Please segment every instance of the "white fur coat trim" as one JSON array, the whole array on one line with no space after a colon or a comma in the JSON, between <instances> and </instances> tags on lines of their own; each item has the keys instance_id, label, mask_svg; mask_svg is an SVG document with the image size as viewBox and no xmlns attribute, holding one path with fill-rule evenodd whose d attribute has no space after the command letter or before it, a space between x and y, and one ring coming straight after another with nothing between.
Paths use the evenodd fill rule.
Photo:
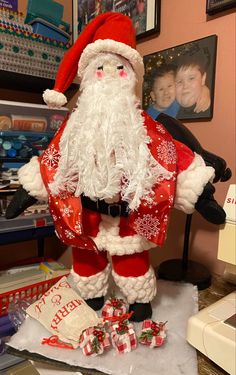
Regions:
<instances>
[{"instance_id":1,"label":"white fur coat trim","mask_svg":"<svg viewBox=\"0 0 236 375\"><path fill-rule=\"evenodd\" d=\"M122 237L119 235L119 231L120 217L114 218L107 215L101 215L102 220L99 226L99 232L97 236L93 239L97 246L99 250L106 250L111 256L116 255L128 255L136 253L140 253L145 250L152 248L157 246L143 237L139 235L134 235Z\"/></svg>"},{"instance_id":2,"label":"white fur coat trim","mask_svg":"<svg viewBox=\"0 0 236 375\"><path fill-rule=\"evenodd\" d=\"M47 201L48 199L48 194L43 182L40 171L40 166L38 161L38 157L34 156L29 162L19 169L18 174L19 181L20 183L27 192L33 197L39 200Z\"/></svg>"},{"instance_id":3,"label":"white fur coat trim","mask_svg":"<svg viewBox=\"0 0 236 375\"><path fill-rule=\"evenodd\" d=\"M137 74L141 74L142 78L144 71L143 63L143 59L138 51L125 44L111 39L107 39L103 40L99 39L94 42L87 45L80 57L78 68L78 77L82 77L85 69L91 60L93 60L97 55L97 54L101 52L106 53L114 53L119 55L125 58L130 62Z\"/></svg>"},{"instance_id":4,"label":"white fur coat trim","mask_svg":"<svg viewBox=\"0 0 236 375\"><path fill-rule=\"evenodd\" d=\"M178 175L177 180L176 194L175 198L174 207L188 214L193 213L195 205L199 197L202 193L205 186L208 182L213 180L215 171L214 172L214 168L205 165L203 158L199 155L195 153L195 158L189 167Z\"/></svg>"},{"instance_id":5,"label":"white fur coat trim","mask_svg":"<svg viewBox=\"0 0 236 375\"><path fill-rule=\"evenodd\" d=\"M112 274L116 284L120 289L126 298L129 304L136 302L143 303L147 303L153 300L156 294L156 279L154 271L151 266L148 271L142 276L134 277L127 277L121 276L116 273L112 270Z\"/></svg>"},{"instance_id":6,"label":"white fur coat trim","mask_svg":"<svg viewBox=\"0 0 236 375\"><path fill-rule=\"evenodd\" d=\"M108 264L104 270L94 275L88 277L77 275L79 274L75 273L73 269L71 271L71 275L78 291L82 298L87 299L95 298L103 296L105 296L107 292L108 286L108 279L110 272L110 264Z\"/></svg>"}]
</instances>

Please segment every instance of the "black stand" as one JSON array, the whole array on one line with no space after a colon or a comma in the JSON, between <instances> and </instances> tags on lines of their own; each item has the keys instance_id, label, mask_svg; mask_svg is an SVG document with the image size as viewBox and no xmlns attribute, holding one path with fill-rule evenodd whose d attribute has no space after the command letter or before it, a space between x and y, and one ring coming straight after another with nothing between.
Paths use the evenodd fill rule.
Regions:
<instances>
[{"instance_id":1,"label":"black stand","mask_svg":"<svg viewBox=\"0 0 236 375\"><path fill-rule=\"evenodd\" d=\"M191 283L197 286L199 290L207 289L211 284L211 276L207 268L200 263L188 260L189 240L191 225L192 215L188 214L186 218L185 230L183 252L182 259L174 259L166 261L160 264L157 272L158 274L158 278L167 280L176 281L182 281Z\"/></svg>"}]
</instances>

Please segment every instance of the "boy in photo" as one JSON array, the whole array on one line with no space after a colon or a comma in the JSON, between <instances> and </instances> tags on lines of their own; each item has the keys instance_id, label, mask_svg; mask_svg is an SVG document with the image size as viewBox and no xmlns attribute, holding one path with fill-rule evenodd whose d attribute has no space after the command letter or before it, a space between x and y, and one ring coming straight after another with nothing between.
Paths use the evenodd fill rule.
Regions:
<instances>
[{"instance_id":1,"label":"boy in photo","mask_svg":"<svg viewBox=\"0 0 236 375\"><path fill-rule=\"evenodd\" d=\"M192 55L186 55L182 56L180 61L176 70L176 75L175 79L176 87L176 99L179 104L179 110L177 114L177 118L185 118L208 117L210 114L210 109L211 101L210 94L209 90L206 85L206 78L207 78L205 57L199 53ZM205 104L201 109L200 113L196 112L196 105L198 105L202 98L203 92L208 90L208 96L204 98L206 99Z\"/></svg>"}]
</instances>

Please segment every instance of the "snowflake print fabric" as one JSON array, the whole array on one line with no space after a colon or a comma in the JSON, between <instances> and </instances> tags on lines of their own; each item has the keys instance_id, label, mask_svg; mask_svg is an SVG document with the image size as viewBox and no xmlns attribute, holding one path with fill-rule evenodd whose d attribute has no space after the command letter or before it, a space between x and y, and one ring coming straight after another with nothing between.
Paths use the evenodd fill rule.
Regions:
<instances>
[{"instance_id":1,"label":"snowflake print fabric","mask_svg":"<svg viewBox=\"0 0 236 375\"><path fill-rule=\"evenodd\" d=\"M71 239L73 239L75 237L72 231L68 230L65 230L65 234L66 238Z\"/></svg>"},{"instance_id":2,"label":"snowflake print fabric","mask_svg":"<svg viewBox=\"0 0 236 375\"><path fill-rule=\"evenodd\" d=\"M152 120L147 114L143 113L148 134L152 140L148 146L153 156L166 171L170 172L172 177L160 179L153 188L153 194L149 202L143 201L138 210L130 214L129 221L130 226L133 227L137 234L143 236L149 240L159 246L163 246L166 238L167 231L169 220L170 211L173 206L173 204L175 193L177 166L177 153L174 141L167 131L166 133L161 124Z\"/></svg>"},{"instance_id":3,"label":"snowflake print fabric","mask_svg":"<svg viewBox=\"0 0 236 375\"><path fill-rule=\"evenodd\" d=\"M165 128L163 127L164 126L159 123L157 123L156 127L157 131L163 134L167 133L166 132Z\"/></svg>"},{"instance_id":4,"label":"snowflake print fabric","mask_svg":"<svg viewBox=\"0 0 236 375\"><path fill-rule=\"evenodd\" d=\"M146 214L141 217L139 217L134 221L135 229L138 234L147 238L147 239L151 239L152 236L154 236L158 235L160 228L160 223L158 219L150 214Z\"/></svg>"},{"instance_id":5,"label":"snowflake print fabric","mask_svg":"<svg viewBox=\"0 0 236 375\"><path fill-rule=\"evenodd\" d=\"M164 140L157 146L157 152L159 156L160 160L164 161L167 164L175 164L176 162L176 151L174 143L172 141L168 141Z\"/></svg>"},{"instance_id":6,"label":"snowflake print fabric","mask_svg":"<svg viewBox=\"0 0 236 375\"><path fill-rule=\"evenodd\" d=\"M73 212L71 205L66 206L64 203L63 208L60 209L60 211L63 218L65 216L70 217Z\"/></svg>"},{"instance_id":7,"label":"snowflake print fabric","mask_svg":"<svg viewBox=\"0 0 236 375\"><path fill-rule=\"evenodd\" d=\"M154 121L144 112L142 112L143 124L147 132L147 136L150 140L148 147L152 157L157 163L160 169L159 176L151 189L150 194L146 196L141 202L137 210L130 211L127 218L120 218L121 223L124 219L132 234L137 234L143 237L159 246L163 246L166 236L170 213L175 198L176 180L177 173L181 169L179 166L179 154L181 151L181 161L183 154L186 161L187 148L180 148L177 141L176 143L160 123ZM66 123L65 122L53 139L47 150L39 157L41 174L49 195L49 206L54 221L56 232L61 241L65 244L92 250L97 251L96 245L90 237L96 237L97 231L101 218L100 213L93 213L94 221L90 223L83 219L86 215L81 203L80 197L75 197L70 186L66 186L66 191L62 194L52 195L50 189L50 185L54 182L54 178L57 171L58 162L60 161L60 142ZM123 176L122 184L127 184L127 176ZM188 164L193 159L192 155L188 154ZM75 181L71 181L72 186ZM83 229L82 221L84 225Z\"/></svg>"},{"instance_id":8,"label":"snowflake print fabric","mask_svg":"<svg viewBox=\"0 0 236 375\"><path fill-rule=\"evenodd\" d=\"M59 142L65 126L66 121L60 128L54 137L50 145L39 158L41 174L49 196L49 204L50 212L54 221L55 231L61 241L66 244L92 250L97 251L96 245L94 244L93 240L87 237L83 236L82 217L81 213L82 211L82 207L80 197L76 197L69 193L61 194L55 197L51 195L51 192L49 186L53 179L56 172L60 156L59 147Z\"/></svg>"},{"instance_id":9,"label":"snowflake print fabric","mask_svg":"<svg viewBox=\"0 0 236 375\"><path fill-rule=\"evenodd\" d=\"M53 144L48 149L47 148L43 154L41 163L44 165L46 165L49 170L51 170L58 167L58 163L60 158L60 154Z\"/></svg>"}]
</instances>

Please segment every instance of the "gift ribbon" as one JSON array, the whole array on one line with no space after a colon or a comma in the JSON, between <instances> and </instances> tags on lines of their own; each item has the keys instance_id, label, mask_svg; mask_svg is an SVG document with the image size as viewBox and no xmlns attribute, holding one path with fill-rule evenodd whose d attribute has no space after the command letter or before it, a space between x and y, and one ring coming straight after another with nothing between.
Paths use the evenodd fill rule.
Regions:
<instances>
[{"instance_id":1,"label":"gift ribbon","mask_svg":"<svg viewBox=\"0 0 236 375\"><path fill-rule=\"evenodd\" d=\"M111 322L118 321L122 321L127 319L127 320L133 315L133 311L132 311L129 313L123 314L119 316L105 317L102 319L105 321L113 321Z\"/></svg>"},{"instance_id":2,"label":"gift ribbon","mask_svg":"<svg viewBox=\"0 0 236 375\"><path fill-rule=\"evenodd\" d=\"M68 344L67 344L63 342L58 339L58 336L54 335L47 338L43 338L41 344L44 344L55 347L69 349L74 349L72 345Z\"/></svg>"}]
</instances>

